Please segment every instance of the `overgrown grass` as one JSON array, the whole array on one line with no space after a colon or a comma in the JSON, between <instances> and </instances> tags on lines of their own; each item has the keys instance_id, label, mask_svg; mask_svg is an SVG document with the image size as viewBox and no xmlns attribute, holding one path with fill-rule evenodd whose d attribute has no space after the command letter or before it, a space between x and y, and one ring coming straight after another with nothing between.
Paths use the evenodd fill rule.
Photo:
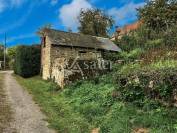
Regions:
<instances>
[{"instance_id":1,"label":"overgrown grass","mask_svg":"<svg viewBox=\"0 0 177 133\"><path fill-rule=\"evenodd\" d=\"M177 68L177 60L164 60L162 61L161 59L160 61L152 63L151 65L150 63L150 67L154 69L162 69L173 68Z\"/></svg>"},{"instance_id":2,"label":"overgrown grass","mask_svg":"<svg viewBox=\"0 0 177 133\"><path fill-rule=\"evenodd\" d=\"M66 97L59 96L62 95L58 92L56 92L54 93L53 89L51 90L51 83L42 80L38 77L31 78L29 79L25 79L18 77L16 77L16 78L22 86L24 86L29 92L33 94L34 98L35 101L40 105L43 112L48 116L48 120L50 124L50 126L57 130L59 132L70 133L82 133L87 131L91 128L88 126L90 126L85 119L72 109L71 105L70 107L65 98Z\"/></svg>"},{"instance_id":3,"label":"overgrown grass","mask_svg":"<svg viewBox=\"0 0 177 133\"><path fill-rule=\"evenodd\" d=\"M28 78L30 79L24 79L20 77L16 76L16 78L22 86L23 85L34 96L34 100L41 106L42 111L46 114L51 127L55 128L58 132L75 133L84 133L91 132L92 129L96 128L100 128L100 132L105 133L128 133L132 132L135 128L144 128L148 130L153 133L175 133L176 131L175 126L176 128L177 111L173 108L158 107L154 109L148 108L150 107L148 104L146 109L138 108L131 104L120 101L118 97L119 93L117 92L113 82L112 74L109 74L97 79L92 80L88 81L81 81L67 87L62 91L54 92L53 89L51 91L51 83L42 80L38 77Z\"/></svg>"},{"instance_id":4,"label":"overgrown grass","mask_svg":"<svg viewBox=\"0 0 177 133\"><path fill-rule=\"evenodd\" d=\"M16 76L16 78L22 86L23 86L34 96L34 100L39 104L43 112L47 115L47 119L51 127L62 133L90 133L93 129L98 128L100 129L100 133L132 133L136 129L142 129L142 128L151 133L177 133L177 109L171 106L167 107L160 103L154 98L148 98L147 94L157 95L156 91L161 93L159 94L164 97L173 95L173 92L176 88L176 76L173 75L174 71L170 69L175 69L177 66L176 58L177 60L176 46L169 45L165 46L166 41L162 37L149 39L140 32L132 36L125 35L118 43L122 50L120 54L115 53L106 53L105 58L116 62L118 60L123 60L123 64L114 64L112 73L105 75L101 77L97 77L91 80L80 81L68 86L63 90L59 90L55 84L43 80L39 77L35 77L26 79ZM122 78L121 82L125 79L129 86L124 85L120 86L121 83L117 82L117 78ZM122 96L131 100L122 99ZM165 74L163 70L167 70ZM174 82L170 83L172 79ZM145 92L149 91L149 93Z\"/></svg>"}]
</instances>

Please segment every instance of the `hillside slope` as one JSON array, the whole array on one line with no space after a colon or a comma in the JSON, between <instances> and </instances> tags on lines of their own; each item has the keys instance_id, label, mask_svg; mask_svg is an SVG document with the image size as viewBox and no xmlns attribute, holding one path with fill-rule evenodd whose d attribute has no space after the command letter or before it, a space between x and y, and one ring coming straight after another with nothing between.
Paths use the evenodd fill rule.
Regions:
<instances>
[{"instance_id":1,"label":"hillside slope","mask_svg":"<svg viewBox=\"0 0 177 133\"><path fill-rule=\"evenodd\" d=\"M159 92L155 93L154 97L149 97L142 90L143 84L147 83L148 85L152 75L151 70L154 72L161 72L162 75L155 75L162 78L161 81L163 81L164 70L168 70L172 75L165 77L170 79L173 74L175 86L177 77L174 73L177 67L176 52L174 49L167 51L164 49L163 55L158 50L154 50L157 56L153 57L152 51L138 52L134 49L126 54L127 53L122 53L129 61L122 64L115 64L113 72L100 77L97 77L91 80L77 82L67 87L63 91L59 90L55 84L42 80L38 77L27 79L17 77L17 80L31 92L34 96L34 99L41 107L46 114L51 127L55 128L59 132L77 133L90 132L97 127L102 133L122 133L137 132L142 129L145 132L168 133L166 132L175 133L176 129L177 112L175 107L171 106L172 101L168 99L167 95L170 96L172 91L168 89L169 86L166 81L165 87L157 88L161 85L158 78L153 78L154 82L154 86ZM122 86L121 87L118 77L124 77L131 81L135 81ZM153 58L149 61L137 62L134 60L145 58ZM145 77L135 77L140 75L145 70L149 70ZM150 79L144 78L150 74ZM153 59L159 57L157 60ZM129 62L133 57L134 59Z\"/></svg>"}]
</instances>

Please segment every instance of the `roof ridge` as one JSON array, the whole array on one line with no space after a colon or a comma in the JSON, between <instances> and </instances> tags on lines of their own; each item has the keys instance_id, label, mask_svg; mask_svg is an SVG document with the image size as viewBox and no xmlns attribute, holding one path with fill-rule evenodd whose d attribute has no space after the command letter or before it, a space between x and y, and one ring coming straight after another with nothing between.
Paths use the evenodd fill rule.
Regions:
<instances>
[{"instance_id":1,"label":"roof ridge","mask_svg":"<svg viewBox=\"0 0 177 133\"><path fill-rule=\"evenodd\" d=\"M55 29L51 28L47 28L47 30L49 30L59 32L67 33L71 34L80 35L92 37L101 38L110 39L106 37L97 36L86 34L76 32L72 32L60 30Z\"/></svg>"}]
</instances>

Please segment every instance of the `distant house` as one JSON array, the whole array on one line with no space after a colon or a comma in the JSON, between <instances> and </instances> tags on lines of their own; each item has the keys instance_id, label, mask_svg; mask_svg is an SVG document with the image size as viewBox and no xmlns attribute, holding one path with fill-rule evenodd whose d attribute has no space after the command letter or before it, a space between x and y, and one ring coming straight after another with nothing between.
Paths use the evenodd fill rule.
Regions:
<instances>
[{"instance_id":1,"label":"distant house","mask_svg":"<svg viewBox=\"0 0 177 133\"><path fill-rule=\"evenodd\" d=\"M131 32L136 30L141 26L142 22L140 21L138 21L134 23L129 25L126 25L122 28L117 28L116 30L116 34L115 32L111 39L113 41L115 41L117 39L121 39L122 36L130 33Z\"/></svg>"},{"instance_id":2,"label":"distant house","mask_svg":"<svg viewBox=\"0 0 177 133\"><path fill-rule=\"evenodd\" d=\"M61 87L78 79L81 79L96 75L98 71L93 68L93 64L88 64L95 61L99 62L104 59L103 58L103 53L106 52L119 52L120 50L113 42L106 38L96 37L75 33L66 32L50 29L44 29L40 32L42 43L41 42L42 47L41 66L42 78L46 80L51 79L58 83ZM98 66L99 71L102 71L100 66ZM88 66L91 65L92 69Z\"/></svg>"}]
</instances>

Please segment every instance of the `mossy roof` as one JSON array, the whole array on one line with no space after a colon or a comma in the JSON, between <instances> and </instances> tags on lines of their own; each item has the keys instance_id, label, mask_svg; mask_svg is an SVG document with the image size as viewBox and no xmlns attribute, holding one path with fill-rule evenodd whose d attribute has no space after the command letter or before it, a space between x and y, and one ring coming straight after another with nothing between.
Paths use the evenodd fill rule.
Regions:
<instances>
[{"instance_id":1,"label":"mossy roof","mask_svg":"<svg viewBox=\"0 0 177 133\"><path fill-rule=\"evenodd\" d=\"M52 44L57 45L65 46L76 47L91 48L101 50L113 51L117 52L121 51L119 47L110 40L108 38L96 37L94 36L81 34L77 33L73 33L67 32L51 29L43 29L42 34L43 32L43 36L48 36L52 42Z\"/></svg>"}]
</instances>

